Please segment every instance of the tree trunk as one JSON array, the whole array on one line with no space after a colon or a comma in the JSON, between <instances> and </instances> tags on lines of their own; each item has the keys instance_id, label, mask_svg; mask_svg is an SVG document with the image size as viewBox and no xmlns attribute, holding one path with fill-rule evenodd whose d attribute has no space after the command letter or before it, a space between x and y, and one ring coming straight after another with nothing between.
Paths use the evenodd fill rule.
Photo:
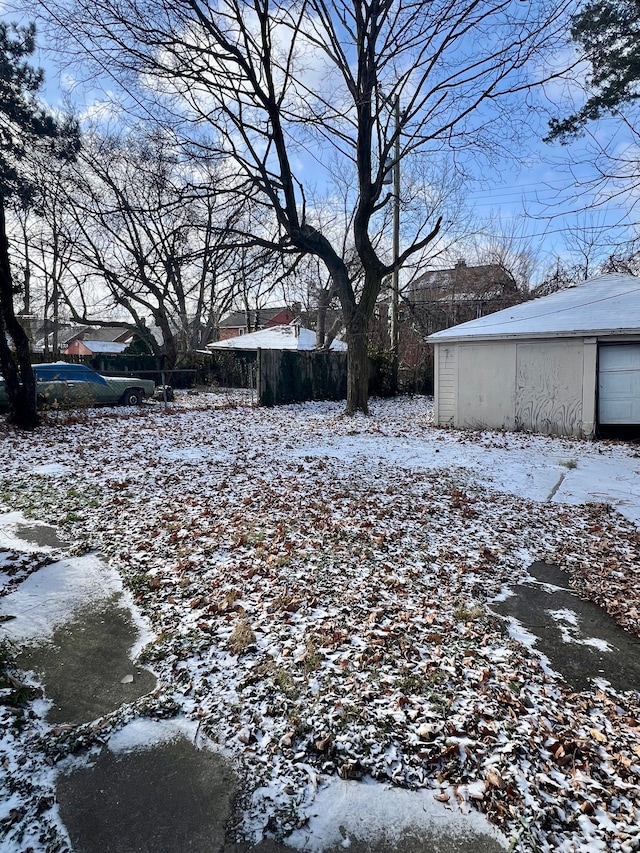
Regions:
<instances>
[{"instance_id":1,"label":"tree trunk","mask_svg":"<svg viewBox=\"0 0 640 853\"><path fill-rule=\"evenodd\" d=\"M368 415L369 354L368 356L368 334L367 321L362 311L357 311L347 324L346 335L348 347L348 366L346 415L352 415L359 411Z\"/></svg>"},{"instance_id":2,"label":"tree trunk","mask_svg":"<svg viewBox=\"0 0 640 853\"><path fill-rule=\"evenodd\" d=\"M159 348L164 360L163 363L166 370L175 370L179 355L179 351L175 336L171 328L168 317L161 309L153 313L155 325L160 329L162 340L162 344Z\"/></svg>"},{"instance_id":3,"label":"tree trunk","mask_svg":"<svg viewBox=\"0 0 640 853\"><path fill-rule=\"evenodd\" d=\"M16 317L13 302L13 286L8 251L8 240L6 232L4 202L0 197L0 369L5 380L7 395L9 399L9 421L22 429L33 429L38 425L39 419L37 410L35 378L32 367L28 336ZM7 336L13 343L15 352L11 350Z\"/></svg>"},{"instance_id":4,"label":"tree trunk","mask_svg":"<svg viewBox=\"0 0 640 853\"><path fill-rule=\"evenodd\" d=\"M329 291L321 287L318 298L317 312L316 335L316 349L323 349L325 345L326 315L329 302Z\"/></svg>"}]
</instances>

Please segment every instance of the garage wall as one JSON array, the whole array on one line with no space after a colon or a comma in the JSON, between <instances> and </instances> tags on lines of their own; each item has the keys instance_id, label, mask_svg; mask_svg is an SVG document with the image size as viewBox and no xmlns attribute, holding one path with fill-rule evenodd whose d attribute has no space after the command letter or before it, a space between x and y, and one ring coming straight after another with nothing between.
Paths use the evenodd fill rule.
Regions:
<instances>
[{"instance_id":1,"label":"garage wall","mask_svg":"<svg viewBox=\"0 0 640 853\"><path fill-rule=\"evenodd\" d=\"M456 426L477 428L481 427L513 429L515 425L514 416L516 345L511 342L487 342L474 344L458 344L458 404L456 422Z\"/></svg>"},{"instance_id":2,"label":"garage wall","mask_svg":"<svg viewBox=\"0 0 640 853\"><path fill-rule=\"evenodd\" d=\"M539 433L557 435L580 435L582 431L583 379L583 340L565 340L519 343L517 347L516 397L515 420L518 428Z\"/></svg>"},{"instance_id":3,"label":"garage wall","mask_svg":"<svg viewBox=\"0 0 640 853\"><path fill-rule=\"evenodd\" d=\"M440 345L435 348L435 362L434 366L435 386L434 390L435 398L435 422L441 425L455 425L457 386L457 347L453 345L448 346Z\"/></svg>"},{"instance_id":4,"label":"garage wall","mask_svg":"<svg viewBox=\"0 0 640 853\"><path fill-rule=\"evenodd\" d=\"M456 342L436 346L436 423L466 428L520 429L544 434L589 436L594 433L595 419L597 342L595 338L518 341Z\"/></svg>"}]
</instances>

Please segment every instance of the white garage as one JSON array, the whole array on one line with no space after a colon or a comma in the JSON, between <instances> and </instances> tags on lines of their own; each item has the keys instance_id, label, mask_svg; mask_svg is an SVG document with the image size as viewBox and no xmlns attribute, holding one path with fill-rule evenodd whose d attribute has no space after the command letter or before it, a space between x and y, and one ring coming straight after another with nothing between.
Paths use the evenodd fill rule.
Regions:
<instances>
[{"instance_id":1,"label":"white garage","mask_svg":"<svg viewBox=\"0 0 640 853\"><path fill-rule=\"evenodd\" d=\"M468 428L491 428L590 437L610 429L640 426L640 278L617 274L598 277L546 297L536 299L437 333L427 339L434 347L435 420L437 424Z\"/></svg>"}]
</instances>

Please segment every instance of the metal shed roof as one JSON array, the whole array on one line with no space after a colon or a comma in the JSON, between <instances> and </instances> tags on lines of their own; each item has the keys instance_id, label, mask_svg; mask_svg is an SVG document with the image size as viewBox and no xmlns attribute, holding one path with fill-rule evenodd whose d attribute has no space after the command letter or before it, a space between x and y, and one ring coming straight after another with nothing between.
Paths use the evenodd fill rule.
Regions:
<instances>
[{"instance_id":1,"label":"metal shed roof","mask_svg":"<svg viewBox=\"0 0 640 853\"><path fill-rule=\"evenodd\" d=\"M435 344L458 341L521 338L596 336L600 337L631 334L640 335L640 278L621 274L608 274L591 279L561 291L502 310L430 335L427 340Z\"/></svg>"}]
</instances>

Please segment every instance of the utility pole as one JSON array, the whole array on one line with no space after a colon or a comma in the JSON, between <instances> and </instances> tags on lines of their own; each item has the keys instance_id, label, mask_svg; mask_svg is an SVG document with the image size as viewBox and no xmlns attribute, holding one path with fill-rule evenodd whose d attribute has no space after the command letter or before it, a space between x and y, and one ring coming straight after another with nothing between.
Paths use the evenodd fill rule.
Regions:
<instances>
[{"instance_id":1,"label":"utility pole","mask_svg":"<svg viewBox=\"0 0 640 853\"><path fill-rule=\"evenodd\" d=\"M56 360L59 356L59 291L57 278L54 274L52 289L52 301L53 323L52 348L53 355Z\"/></svg>"},{"instance_id":2,"label":"utility pole","mask_svg":"<svg viewBox=\"0 0 640 853\"><path fill-rule=\"evenodd\" d=\"M395 131L394 154L393 183L393 237L392 248L394 269L392 275L390 329L391 383L391 393L395 396L398 392L399 338L398 330L399 312L399 275L398 262L400 251L400 138L399 130L400 124L400 111L399 98L397 94L394 99L394 115Z\"/></svg>"}]
</instances>

